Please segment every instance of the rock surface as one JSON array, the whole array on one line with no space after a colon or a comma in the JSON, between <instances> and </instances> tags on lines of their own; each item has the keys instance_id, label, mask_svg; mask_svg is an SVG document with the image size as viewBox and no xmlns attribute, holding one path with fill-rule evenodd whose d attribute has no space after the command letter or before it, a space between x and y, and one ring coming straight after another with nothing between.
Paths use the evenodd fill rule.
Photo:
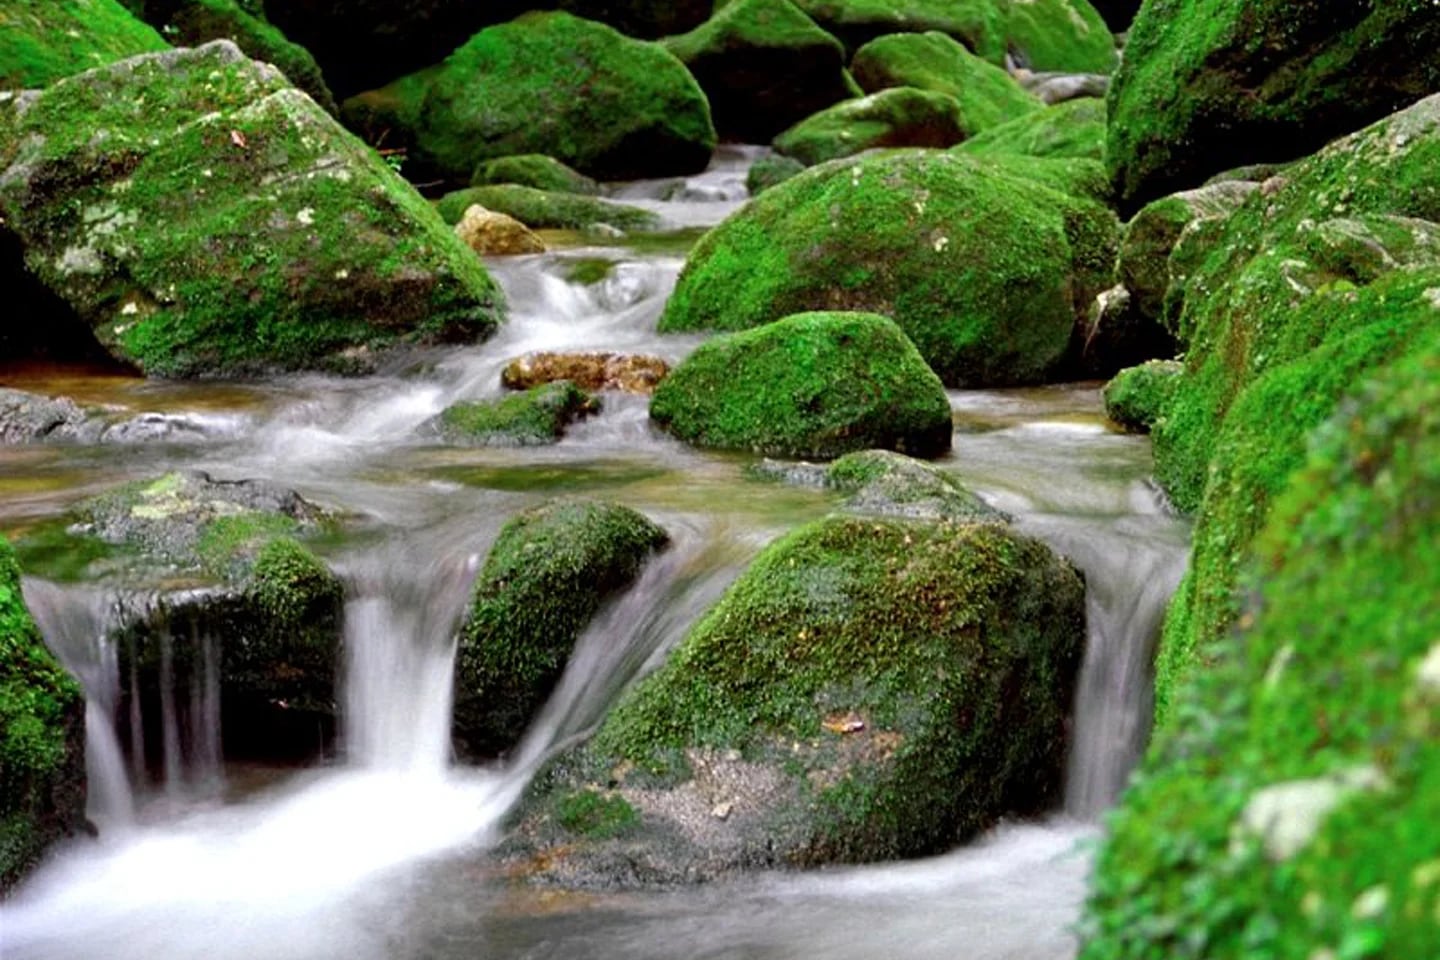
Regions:
<instances>
[{"instance_id":1,"label":"rock surface","mask_svg":"<svg viewBox=\"0 0 1440 960\"><path fill-rule=\"evenodd\" d=\"M4 43L0 45L0 90L36 89L71 75L140 54L166 50L169 44L152 28L135 17L116 0L9 0L5 14Z\"/></svg>"},{"instance_id":2,"label":"rock surface","mask_svg":"<svg viewBox=\"0 0 1440 960\"><path fill-rule=\"evenodd\" d=\"M779 152L811 165L849 156L878 147L949 147L965 139L966 135L958 102L948 95L904 87L883 90L859 99L844 101L805 119L776 136L773 145Z\"/></svg>"},{"instance_id":3,"label":"rock surface","mask_svg":"<svg viewBox=\"0 0 1440 960\"><path fill-rule=\"evenodd\" d=\"M457 403L449 407L430 423L447 442L481 446L535 446L558 442L569 424L599 410L601 403L567 380L548 383L501 399Z\"/></svg>"},{"instance_id":4,"label":"rock surface","mask_svg":"<svg viewBox=\"0 0 1440 960\"><path fill-rule=\"evenodd\" d=\"M467 208L459 223L455 225L455 234L471 249L480 255L510 255L542 253L546 250L545 244L521 222L505 214L489 210L475 203Z\"/></svg>"},{"instance_id":5,"label":"rock surface","mask_svg":"<svg viewBox=\"0 0 1440 960\"><path fill-rule=\"evenodd\" d=\"M637 394L650 394L669 373L669 364L659 357L608 353L575 353L535 352L508 362L501 374L502 385L510 389L525 390L558 380L568 380L585 391L614 390Z\"/></svg>"}]
</instances>

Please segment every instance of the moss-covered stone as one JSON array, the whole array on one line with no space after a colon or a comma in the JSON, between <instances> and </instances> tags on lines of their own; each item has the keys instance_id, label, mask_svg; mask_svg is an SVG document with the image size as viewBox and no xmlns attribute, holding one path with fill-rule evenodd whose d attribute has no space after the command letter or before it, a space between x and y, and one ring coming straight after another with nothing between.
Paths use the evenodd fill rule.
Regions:
<instances>
[{"instance_id":1,"label":"moss-covered stone","mask_svg":"<svg viewBox=\"0 0 1440 960\"><path fill-rule=\"evenodd\" d=\"M442 436L450 442L486 446L526 446L556 443L570 423L599 410L600 402L565 379L528 389L521 393L494 400L457 403L449 407L436 418L435 424Z\"/></svg>"},{"instance_id":2,"label":"moss-covered stone","mask_svg":"<svg viewBox=\"0 0 1440 960\"><path fill-rule=\"evenodd\" d=\"M502 184L514 184L554 193L566 193L593 196L601 191L598 183L555 159L541 154L524 154L497 158L482 162L473 171L470 182L471 186L486 186Z\"/></svg>"},{"instance_id":3,"label":"moss-covered stone","mask_svg":"<svg viewBox=\"0 0 1440 960\"><path fill-rule=\"evenodd\" d=\"M1088 911L1084 960L1190 955L1211 957L1307 957L1326 950L1350 958L1427 956L1437 937L1435 865L1440 862L1440 839L1432 828L1440 795L1440 646L1440 609L1433 601L1440 587L1440 363L1431 323L1430 350L1353 378L1349 397L1317 431L1269 510L1245 568L1245 615L1207 654L1208 668L1193 677L1112 824L1099 860Z\"/></svg>"},{"instance_id":4,"label":"moss-covered stone","mask_svg":"<svg viewBox=\"0 0 1440 960\"><path fill-rule=\"evenodd\" d=\"M1109 202L1109 185L1103 162L1096 159L1064 157L1041 157L1022 154L996 153L988 155L978 155L978 159L992 165L1003 174L1032 181L1061 193L1103 205Z\"/></svg>"},{"instance_id":5,"label":"moss-covered stone","mask_svg":"<svg viewBox=\"0 0 1440 960\"><path fill-rule=\"evenodd\" d=\"M500 295L477 258L458 241L414 190L273 68L251 61L226 40L193 49L143 56L59 82L21 109L0 104L14 135L0 138L0 212L23 243L29 269L73 307L112 356L160 376L239 375L277 369L365 369L382 354L412 345L480 340L498 323Z\"/></svg>"},{"instance_id":6,"label":"moss-covered stone","mask_svg":"<svg viewBox=\"0 0 1440 960\"><path fill-rule=\"evenodd\" d=\"M1107 74L1115 68L1118 59L1114 38L1104 20L1088 0L1024 0L1001 5L1007 14L1006 25L1007 46L1012 56L1021 66L1037 71Z\"/></svg>"},{"instance_id":7,"label":"moss-covered stone","mask_svg":"<svg viewBox=\"0 0 1440 960\"><path fill-rule=\"evenodd\" d=\"M825 485L848 494L843 508L856 513L953 522L1007 522L1010 516L990 506L972 492L953 474L931 464L887 450L867 450L842 456L829 465L824 476Z\"/></svg>"},{"instance_id":8,"label":"moss-covered stone","mask_svg":"<svg viewBox=\"0 0 1440 960\"><path fill-rule=\"evenodd\" d=\"M1430 52L1440 46L1440 24L1432 4L1418 0L1337 5L1326 0L1292 2L1239 0L1147 0L1129 35L1125 58L1110 90L1109 164L1118 200L1127 213L1160 196L1199 185L1211 174L1247 163L1293 159L1439 89L1440 66Z\"/></svg>"},{"instance_id":9,"label":"moss-covered stone","mask_svg":"<svg viewBox=\"0 0 1440 960\"><path fill-rule=\"evenodd\" d=\"M661 46L627 38L610 27L559 12L530 14L479 32L437 66L345 103L346 119L374 140L397 128L414 147L408 160L453 182L467 182L479 162L498 157L531 153L546 154L598 180L619 180L697 172L705 168L717 141L705 95L683 64Z\"/></svg>"},{"instance_id":10,"label":"moss-covered stone","mask_svg":"<svg viewBox=\"0 0 1440 960\"><path fill-rule=\"evenodd\" d=\"M258 3L249 7L235 0L143 0L145 18L160 29L175 45L193 47L218 39L230 39L250 58L272 64L280 69L292 84L305 92L330 114L338 114L338 107L317 63L306 49L290 41L261 15Z\"/></svg>"},{"instance_id":11,"label":"moss-covered stone","mask_svg":"<svg viewBox=\"0 0 1440 960\"><path fill-rule=\"evenodd\" d=\"M854 100L843 101L799 122L775 137L773 145L779 151L809 166L879 147L949 147L965 139L966 135L958 102L950 96L906 87L897 87Z\"/></svg>"},{"instance_id":12,"label":"moss-covered stone","mask_svg":"<svg viewBox=\"0 0 1440 960\"><path fill-rule=\"evenodd\" d=\"M661 331L748 328L803 310L836 309L871 311L893 317L947 385L972 386L1042 382L1064 358L1076 320L1085 316L1095 295L1110 285L1118 223L1101 205L1052 190L1033 179L1008 173L1000 163L946 153L907 151L824 164L765 192L697 243L660 320Z\"/></svg>"},{"instance_id":13,"label":"moss-covered stone","mask_svg":"<svg viewBox=\"0 0 1440 960\"><path fill-rule=\"evenodd\" d=\"M820 28L790 0L735 0L721 7L706 23L683 35L666 39L665 46L688 67L708 97L717 130L722 137L748 142L764 142L808 116L852 95L845 74L845 52L840 42Z\"/></svg>"},{"instance_id":14,"label":"moss-covered stone","mask_svg":"<svg viewBox=\"0 0 1440 960\"><path fill-rule=\"evenodd\" d=\"M513 184L497 184L461 189L447 194L436 202L436 209L446 223L458 223L470 206L477 205L511 216L534 229L581 229L599 224L606 224L625 231L655 230L660 223L658 216L650 211L593 197L544 190Z\"/></svg>"},{"instance_id":15,"label":"moss-covered stone","mask_svg":"<svg viewBox=\"0 0 1440 960\"><path fill-rule=\"evenodd\" d=\"M455 735L471 755L492 756L514 745L559 679L576 641L603 602L632 582L650 555L668 544L667 533L635 510L611 503L566 500L552 502L519 514L504 526L481 571L460 636L457 660ZM616 811L603 807L576 818L572 828L588 833L606 823L616 827Z\"/></svg>"},{"instance_id":16,"label":"moss-covered stone","mask_svg":"<svg viewBox=\"0 0 1440 960\"><path fill-rule=\"evenodd\" d=\"M1044 546L996 524L949 524L834 516L803 527L768 547L658 670L622 699L581 757L565 761L553 779L571 790L605 782L637 811L639 821L617 845L596 847L562 835L548 852L562 871L568 858L634 863L620 881L714 877L736 869L877 860L939 852L983 829L1004 813L1043 809L1058 793L1069 691L1083 638L1083 587L1073 569Z\"/></svg>"},{"instance_id":17,"label":"moss-covered stone","mask_svg":"<svg viewBox=\"0 0 1440 960\"><path fill-rule=\"evenodd\" d=\"M804 313L749 331L714 337L679 364L657 388L649 410L653 421L679 438L701 446L748 450L782 456L826 458L872 447L898 449L923 457L941 454L950 448L952 429L948 399L942 385L898 327L886 317L860 313Z\"/></svg>"},{"instance_id":18,"label":"moss-covered stone","mask_svg":"<svg viewBox=\"0 0 1440 960\"><path fill-rule=\"evenodd\" d=\"M1021 154L1042 157L1102 160L1105 156L1106 116L1104 103L1091 97L1064 102L1027 114L995 127L967 140L957 149L977 155Z\"/></svg>"},{"instance_id":19,"label":"moss-covered stone","mask_svg":"<svg viewBox=\"0 0 1440 960\"><path fill-rule=\"evenodd\" d=\"M997 65L1003 63L1005 52L1005 15L994 0L848 0L795 0L796 4L829 33L840 38L852 52L883 35L905 32L941 32L959 41L982 58Z\"/></svg>"},{"instance_id":20,"label":"moss-covered stone","mask_svg":"<svg viewBox=\"0 0 1440 960\"><path fill-rule=\"evenodd\" d=\"M746 187L750 194L754 196L791 178L805 170L805 165L796 159L780 155L769 155L758 160L747 170Z\"/></svg>"},{"instance_id":21,"label":"moss-covered stone","mask_svg":"<svg viewBox=\"0 0 1440 960\"><path fill-rule=\"evenodd\" d=\"M33 866L50 843L83 827L85 799L84 740L84 704L77 684L64 672L45 646L21 595L20 571L9 543L0 537L0 894L9 889Z\"/></svg>"},{"instance_id":22,"label":"moss-covered stone","mask_svg":"<svg viewBox=\"0 0 1440 960\"><path fill-rule=\"evenodd\" d=\"M1174 392L1184 366L1175 360L1155 360L1120 371L1104 388L1103 399L1107 416L1114 422L1132 432L1148 432L1159 418L1163 417L1168 403Z\"/></svg>"},{"instance_id":23,"label":"moss-covered stone","mask_svg":"<svg viewBox=\"0 0 1440 960\"><path fill-rule=\"evenodd\" d=\"M0 90L39 88L76 73L139 54L164 50L169 46L155 30L138 19L115 0L9 0L0 16Z\"/></svg>"},{"instance_id":24,"label":"moss-covered stone","mask_svg":"<svg viewBox=\"0 0 1440 960\"><path fill-rule=\"evenodd\" d=\"M868 93L895 87L911 87L948 95L960 104L962 125L968 137L1042 108L1043 104L1023 88L1004 70L976 56L946 34L933 31L926 33L895 34L876 39L859 49L852 60L851 69L857 83Z\"/></svg>"}]
</instances>

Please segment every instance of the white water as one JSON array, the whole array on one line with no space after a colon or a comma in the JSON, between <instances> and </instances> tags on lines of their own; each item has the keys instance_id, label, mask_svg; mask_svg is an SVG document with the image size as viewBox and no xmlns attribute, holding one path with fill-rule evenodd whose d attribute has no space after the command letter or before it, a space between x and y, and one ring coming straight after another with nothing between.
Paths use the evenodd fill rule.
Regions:
<instances>
[{"instance_id":1,"label":"white water","mask_svg":"<svg viewBox=\"0 0 1440 960\"><path fill-rule=\"evenodd\" d=\"M339 559L350 587L342 668L342 763L294 775L259 789L159 805L142 790L137 815L112 717L121 689L112 651L97 650L110 600L68 592L48 605L82 623L58 628L90 650L92 815L102 835L64 850L0 910L0 955L9 960L268 958L307 960L390 958L867 958L881 956L1046 960L1068 958L1088 860L1089 819L1112 800L1143 741L1149 639L1184 552L1184 529L1165 513L1144 482L1149 462L1145 441L1108 434L1097 424L1093 389L955 394L956 451L940 463L1073 559L1087 574L1092 637L1079 693L1067 812L1080 819L1004 827L978 844L931 861L774 878L656 898L630 897L543 914L487 882L480 855L532 770L550 750L591 728L628 676L663 653L768 538L829 508L822 495L747 484L735 459L689 450L650 429L641 398L607 398L607 409L549 450L454 451L432 444L416 428L451 402L498 394L498 371L509 358L537 349L635 350L678 361L701 338L657 336L654 325L682 261L597 246L495 263L513 318L490 343L445 354L425 374L342 381L305 377L265 385L243 410L175 418L223 425L185 448L136 448L89 459L76 452L87 492L119 478L196 465L225 477L262 476L364 517L388 542L367 554ZM558 689L506 770L451 766L448 737L453 629L474 564L507 515L542 498L557 479L565 492L596 493L636 505L666 526L678 541L585 634ZM736 202L667 204L671 183L624 191L677 223L713 222ZM619 263L604 283L586 288L565 281L569 260L593 255ZM717 173L680 189L731 197L741 162L731 156ZM211 717L210 703L192 687L167 699L194 717ZM27 583L27 596L54 588ZM178 715L169 727L184 742Z\"/></svg>"}]
</instances>

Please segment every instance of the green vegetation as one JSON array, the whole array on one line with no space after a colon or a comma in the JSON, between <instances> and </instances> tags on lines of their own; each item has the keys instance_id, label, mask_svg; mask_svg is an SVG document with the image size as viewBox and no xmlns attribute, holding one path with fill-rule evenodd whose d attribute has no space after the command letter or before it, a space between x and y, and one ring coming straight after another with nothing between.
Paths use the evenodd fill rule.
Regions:
<instances>
[{"instance_id":1,"label":"green vegetation","mask_svg":"<svg viewBox=\"0 0 1440 960\"><path fill-rule=\"evenodd\" d=\"M834 516L802 527L768 547L658 670L620 701L588 749L592 763L603 771L636 767L626 779L678 786L693 774L684 758L695 750L738 751L787 783L752 821L775 862L790 864L871 860L938 852L984 828L1003 812L1043 809L1058 788L1065 710L1083 636L1083 589L1075 572L1046 547L995 524L959 525Z\"/></svg>"},{"instance_id":2,"label":"green vegetation","mask_svg":"<svg viewBox=\"0 0 1440 960\"><path fill-rule=\"evenodd\" d=\"M659 217L650 211L577 194L548 191L513 184L464 188L447 194L436 203L436 209L445 223L458 224L468 206L477 204L495 212L506 214L534 229L581 229L598 224L607 224L621 230L632 231L655 230L659 224Z\"/></svg>"},{"instance_id":3,"label":"green vegetation","mask_svg":"<svg viewBox=\"0 0 1440 960\"><path fill-rule=\"evenodd\" d=\"M639 816L635 810L622 796L605 794L593 789L581 789L562 795L554 804L555 818L560 827L571 833L592 839L610 839L631 831L639 822Z\"/></svg>"},{"instance_id":4,"label":"green vegetation","mask_svg":"<svg viewBox=\"0 0 1440 960\"><path fill-rule=\"evenodd\" d=\"M168 45L154 29L137 19L116 0L8 0L0 16L0 89L26 89L44 87L64 77L135 55L167 49Z\"/></svg>"},{"instance_id":5,"label":"green vegetation","mask_svg":"<svg viewBox=\"0 0 1440 960\"><path fill-rule=\"evenodd\" d=\"M747 173L746 182L747 190L754 196L803 172L805 165L793 158L780 155L765 156L753 163Z\"/></svg>"},{"instance_id":6,"label":"green vegetation","mask_svg":"<svg viewBox=\"0 0 1440 960\"><path fill-rule=\"evenodd\" d=\"M448 230L425 201L374 154L269 67L252 62L226 41L195 49L155 55L103 69L46 90L18 120L8 150L0 145L0 165L12 171L0 187L0 214L24 244L30 269L84 318L110 353L155 376L237 376L278 369L367 370L387 351L417 344L475 341L493 330L500 315L500 295L477 258Z\"/></svg>"},{"instance_id":7,"label":"green vegetation","mask_svg":"<svg viewBox=\"0 0 1440 960\"><path fill-rule=\"evenodd\" d=\"M814 313L794 315L754 330L715 337L700 346L659 384L651 400L651 420L681 439L702 446L746 450L793 457L827 458L872 447L901 449L919 456L934 456L949 450L952 431L948 399L940 382L897 326L884 316L860 313Z\"/></svg>"},{"instance_id":8,"label":"green vegetation","mask_svg":"<svg viewBox=\"0 0 1440 960\"><path fill-rule=\"evenodd\" d=\"M449 442L491 446L527 446L553 443L559 441L569 423L599 410L601 401L581 390L567 379L546 384L495 400L464 402L453 405L441 413L435 424Z\"/></svg>"},{"instance_id":9,"label":"green vegetation","mask_svg":"<svg viewBox=\"0 0 1440 960\"><path fill-rule=\"evenodd\" d=\"M1103 396L1106 412L1111 420L1132 432L1149 432L1157 421L1165 416L1167 406L1174 394L1184 367L1175 360L1154 360L1121 371L1104 387Z\"/></svg>"},{"instance_id":10,"label":"green vegetation","mask_svg":"<svg viewBox=\"0 0 1440 960\"><path fill-rule=\"evenodd\" d=\"M1118 60L1114 38L1102 18L1088 0L1026 0L1004 4L1007 11L1006 34L1009 48L1021 64L1032 70L1108 74L1115 68Z\"/></svg>"},{"instance_id":11,"label":"green vegetation","mask_svg":"<svg viewBox=\"0 0 1440 960\"><path fill-rule=\"evenodd\" d=\"M1105 103L1092 98L1078 98L1026 114L1006 123L993 127L963 143L958 149L966 153L989 156L1009 154L1019 154L1040 157L1102 160L1105 155Z\"/></svg>"},{"instance_id":12,"label":"green vegetation","mask_svg":"<svg viewBox=\"0 0 1440 960\"><path fill-rule=\"evenodd\" d=\"M600 192L599 184L555 159L541 154L526 154L498 158L481 162L471 174L470 184L477 187L504 184L513 184L553 193L566 193L593 196Z\"/></svg>"},{"instance_id":13,"label":"green vegetation","mask_svg":"<svg viewBox=\"0 0 1440 960\"><path fill-rule=\"evenodd\" d=\"M991 507L973 493L954 475L934 465L886 450L867 450L844 455L830 464L824 475L825 485L850 494L844 505L846 509L857 513L948 521L1005 522L1011 518Z\"/></svg>"},{"instance_id":14,"label":"green vegetation","mask_svg":"<svg viewBox=\"0 0 1440 960\"><path fill-rule=\"evenodd\" d=\"M504 526L475 584L468 615L461 629L457 662L455 733L473 755L490 756L513 747L558 680L581 633L605 600L631 583L651 554L668 544L667 533L636 511L609 502L561 499L519 514Z\"/></svg>"},{"instance_id":15,"label":"green vegetation","mask_svg":"<svg viewBox=\"0 0 1440 960\"><path fill-rule=\"evenodd\" d=\"M1005 52L1005 17L995 0L795 0L796 4L828 32L841 39L852 51L883 35L904 32L938 31L958 40L983 59L998 65L1003 63Z\"/></svg>"},{"instance_id":16,"label":"green vegetation","mask_svg":"<svg viewBox=\"0 0 1440 960\"><path fill-rule=\"evenodd\" d=\"M866 92L873 93L886 88L910 87L948 95L959 103L962 126L968 137L1043 108L1041 101L1025 90L1004 70L973 55L959 43L942 32L888 35L870 42L856 52L850 67L855 79Z\"/></svg>"},{"instance_id":17,"label":"green vegetation","mask_svg":"<svg viewBox=\"0 0 1440 960\"><path fill-rule=\"evenodd\" d=\"M45 646L21 596L19 568L9 544L0 537L0 893L12 886L52 841L81 827L84 816L83 701L78 686L59 666Z\"/></svg>"},{"instance_id":18,"label":"green vegetation","mask_svg":"<svg viewBox=\"0 0 1440 960\"><path fill-rule=\"evenodd\" d=\"M1118 222L1102 205L1047 188L1023 165L1013 175L998 161L927 151L897 152L824 164L768 190L697 243L660 320L661 332L703 329L736 330L764 324L796 312L821 309L867 310L892 317L946 384L965 387L1042 382L1064 357L1077 318L1086 316L1094 296L1111 285Z\"/></svg>"},{"instance_id":19,"label":"green vegetation","mask_svg":"<svg viewBox=\"0 0 1440 960\"><path fill-rule=\"evenodd\" d=\"M810 166L878 147L947 147L962 141L966 135L958 102L949 95L898 86L855 100L846 100L805 119L775 137L773 144L777 150Z\"/></svg>"}]
</instances>

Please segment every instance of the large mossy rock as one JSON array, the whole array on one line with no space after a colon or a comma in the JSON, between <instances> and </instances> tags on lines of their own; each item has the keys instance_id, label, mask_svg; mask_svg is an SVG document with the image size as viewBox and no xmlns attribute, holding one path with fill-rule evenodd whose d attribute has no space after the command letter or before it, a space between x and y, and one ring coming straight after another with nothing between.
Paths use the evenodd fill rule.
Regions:
<instances>
[{"instance_id":1,"label":"large mossy rock","mask_svg":"<svg viewBox=\"0 0 1440 960\"><path fill-rule=\"evenodd\" d=\"M598 183L555 159L541 154L521 154L484 161L476 167L471 176L470 185L475 187L508 184L523 186L554 193L565 193L592 196L601 192Z\"/></svg>"},{"instance_id":2,"label":"large mossy rock","mask_svg":"<svg viewBox=\"0 0 1440 960\"><path fill-rule=\"evenodd\" d=\"M49 843L83 828L85 802L84 705L80 689L49 652L26 607L21 591L20 571L10 544L0 537L0 895L12 887L39 858Z\"/></svg>"},{"instance_id":3,"label":"large mossy rock","mask_svg":"<svg viewBox=\"0 0 1440 960\"><path fill-rule=\"evenodd\" d=\"M721 137L747 142L768 142L772 137L806 117L854 95L845 75L845 48L789 0L736 0L720 8L711 19L691 32L665 40L665 46L687 66L709 98L715 125Z\"/></svg>"},{"instance_id":4,"label":"large mossy rock","mask_svg":"<svg viewBox=\"0 0 1440 960\"><path fill-rule=\"evenodd\" d=\"M844 509L860 514L954 522L1007 522L1011 517L987 504L971 491L953 474L935 465L886 450L866 450L842 456L830 464L824 474L824 486L847 493Z\"/></svg>"},{"instance_id":5,"label":"large mossy rock","mask_svg":"<svg viewBox=\"0 0 1440 960\"><path fill-rule=\"evenodd\" d=\"M948 35L932 31L927 33L894 34L878 38L859 49L852 60L851 71L860 87L869 94L895 87L910 87L949 95L960 104L962 126L968 137L1043 108L1041 101L1023 88L1004 70L976 56Z\"/></svg>"},{"instance_id":6,"label":"large mossy rock","mask_svg":"<svg viewBox=\"0 0 1440 960\"><path fill-rule=\"evenodd\" d=\"M290 41L260 14L258 3L248 7L239 0L142 0L145 18L162 30L175 45L191 47L221 39L231 39L248 57L277 66L292 84L305 92L330 114L338 114L338 107L316 61L305 48Z\"/></svg>"},{"instance_id":7,"label":"large mossy rock","mask_svg":"<svg viewBox=\"0 0 1440 960\"><path fill-rule=\"evenodd\" d=\"M808 165L814 165L880 147L949 147L964 140L966 135L959 103L948 95L899 86L857 99L844 101L803 120L777 136L773 143L775 149Z\"/></svg>"},{"instance_id":8,"label":"large mossy rock","mask_svg":"<svg viewBox=\"0 0 1440 960\"><path fill-rule=\"evenodd\" d=\"M701 446L745 450L790 457L827 458L866 448L898 449L924 458L938 455L950 449L952 430L949 402L942 385L900 329L887 318L875 314L818 312L794 315L753 330L718 336L701 345L660 383L651 400L650 419L682 440Z\"/></svg>"},{"instance_id":9,"label":"large mossy rock","mask_svg":"<svg viewBox=\"0 0 1440 960\"><path fill-rule=\"evenodd\" d=\"M1056 158L1103 160L1105 156L1106 116L1104 103L1091 97L1064 102L1020 116L1003 124L991 128L966 141L959 149L978 156L1019 155Z\"/></svg>"},{"instance_id":10,"label":"large mossy rock","mask_svg":"<svg viewBox=\"0 0 1440 960\"><path fill-rule=\"evenodd\" d=\"M1001 6L1006 12L1006 33L1008 50L1020 66L1039 72L1089 73L1109 74L1118 62L1115 40L1104 20L1088 0L1013 0Z\"/></svg>"},{"instance_id":11,"label":"large mossy rock","mask_svg":"<svg viewBox=\"0 0 1440 960\"><path fill-rule=\"evenodd\" d=\"M599 410L600 403L567 379L529 388L522 393L489 400L459 402L445 409L430 425L447 441L463 445L516 447L552 444L560 440L569 424Z\"/></svg>"},{"instance_id":12,"label":"large mossy rock","mask_svg":"<svg viewBox=\"0 0 1440 960\"><path fill-rule=\"evenodd\" d=\"M456 671L455 736L471 756L493 756L514 746L557 682L580 635L603 603L634 580L649 557L669 542L665 531L636 511L617 504L580 500L555 501L519 514L503 527L478 577L460 635Z\"/></svg>"},{"instance_id":13,"label":"large mossy rock","mask_svg":"<svg viewBox=\"0 0 1440 960\"><path fill-rule=\"evenodd\" d=\"M1420 957L1432 954L1440 931L1436 910L1440 835L1433 829L1440 795L1440 525L1440 363L1431 320L1431 350L1355 378L1349 400L1311 436L1310 447L1270 511L1245 571L1246 617L1208 652L1209 665L1184 693L1107 832L1088 906L1083 960L1168 956L1241 957Z\"/></svg>"},{"instance_id":14,"label":"large mossy rock","mask_svg":"<svg viewBox=\"0 0 1440 960\"><path fill-rule=\"evenodd\" d=\"M662 331L745 329L800 311L832 309L871 311L893 317L947 385L968 387L1041 382L1063 362L1077 318L1084 318L1095 295L1110 285L1118 223L1101 204L1059 192L999 163L946 153L908 151L833 162L816 168L768 190L707 235L695 246L659 324Z\"/></svg>"},{"instance_id":15,"label":"large mossy rock","mask_svg":"<svg viewBox=\"0 0 1440 960\"><path fill-rule=\"evenodd\" d=\"M1361 127L1440 88L1440 66L1432 52L1440 46L1440 21L1432 4L1413 0L1336 4L1319 0L1296 2L1237 0L1146 0L1130 33L1124 61L1111 87L1108 161L1119 203L1127 213L1158 197L1202 184L1210 174L1249 163L1287 160L1302 156L1335 137Z\"/></svg>"},{"instance_id":16,"label":"large mossy rock","mask_svg":"<svg viewBox=\"0 0 1440 960\"><path fill-rule=\"evenodd\" d=\"M705 95L684 65L660 45L631 39L607 26L559 12L527 14L511 22L481 30L438 65L346 101L346 120L375 142L398 140L411 146L409 162L451 182L466 183L479 162L502 156L542 152L600 181L695 173L705 168L717 141Z\"/></svg>"},{"instance_id":17,"label":"large mossy rock","mask_svg":"<svg viewBox=\"0 0 1440 960\"><path fill-rule=\"evenodd\" d=\"M132 56L165 50L169 46L153 28L141 21L116 0L8 0L0 17L0 90L32 89L47 86L59 79Z\"/></svg>"},{"instance_id":18,"label":"large mossy rock","mask_svg":"<svg viewBox=\"0 0 1440 960\"><path fill-rule=\"evenodd\" d=\"M563 881L619 884L708 879L740 869L883 860L942 852L1004 816L1046 809L1058 796L1072 683L1083 643L1083 586L1074 569L1045 546L994 523L956 524L833 516L800 528L768 547L657 670L620 701L590 745L554 765L522 819L511 848L539 854L547 873ZM566 817L583 799L606 817Z\"/></svg>"},{"instance_id":19,"label":"large mossy rock","mask_svg":"<svg viewBox=\"0 0 1440 960\"><path fill-rule=\"evenodd\" d=\"M272 67L251 61L226 40L193 49L142 56L61 81L32 98L0 105L0 214L23 245L28 269L79 313L112 356L156 376L233 376L279 369L367 370L384 354L415 345L482 340L498 324L500 295L477 258L459 242L415 191Z\"/></svg>"}]
</instances>

